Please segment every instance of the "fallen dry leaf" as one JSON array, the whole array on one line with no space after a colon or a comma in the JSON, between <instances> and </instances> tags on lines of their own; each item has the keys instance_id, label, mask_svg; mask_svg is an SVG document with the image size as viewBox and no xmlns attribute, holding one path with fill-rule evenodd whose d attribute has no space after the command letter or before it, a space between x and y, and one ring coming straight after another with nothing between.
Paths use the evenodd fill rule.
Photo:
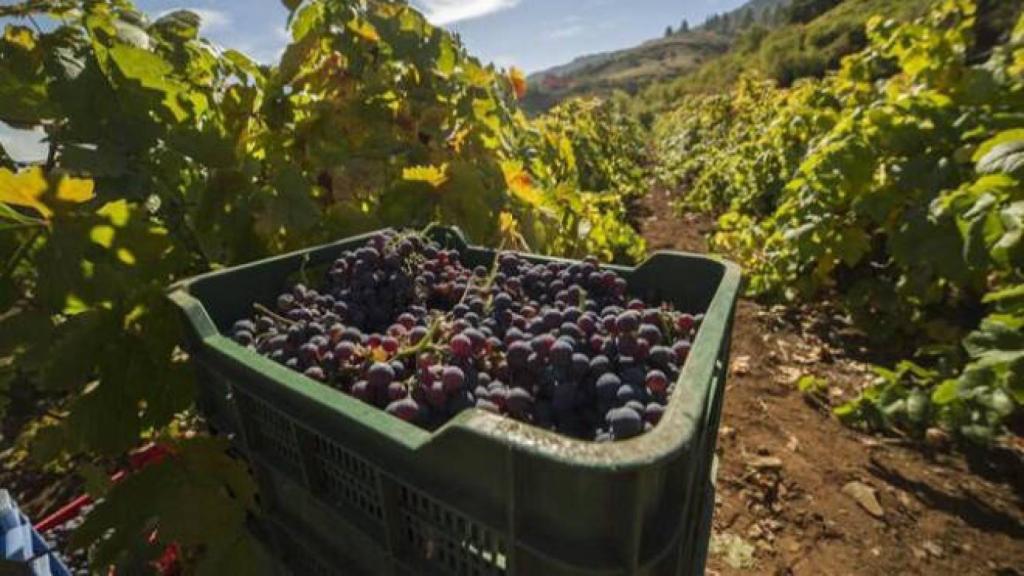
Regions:
<instances>
[{"instance_id":1,"label":"fallen dry leaf","mask_svg":"<svg viewBox=\"0 0 1024 576\"><path fill-rule=\"evenodd\" d=\"M842 488L842 492L853 499L866 511L871 515L880 519L884 517L884 511L877 498L875 489L868 485L858 481L853 481L848 483Z\"/></svg>"},{"instance_id":2,"label":"fallen dry leaf","mask_svg":"<svg viewBox=\"0 0 1024 576\"><path fill-rule=\"evenodd\" d=\"M746 375L750 373L750 357L746 355L742 355L734 358L731 364L730 371L732 375L741 376Z\"/></svg>"},{"instance_id":3,"label":"fallen dry leaf","mask_svg":"<svg viewBox=\"0 0 1024 576\"><path fill-rule=\"evenodd\" d=\"M791 366L778 366L778 373L776 376L776 381L782 384L793 384L799 380L803 375L803 371L797 367Z\"/></svg>"}]
</instances>

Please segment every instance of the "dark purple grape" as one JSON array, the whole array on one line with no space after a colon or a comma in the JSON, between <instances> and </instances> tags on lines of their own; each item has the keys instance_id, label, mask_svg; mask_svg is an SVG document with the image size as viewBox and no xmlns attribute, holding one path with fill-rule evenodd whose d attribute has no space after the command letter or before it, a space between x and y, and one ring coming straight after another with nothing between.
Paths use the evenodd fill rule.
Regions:
<instances>
[{"instance_id":1,"label":"dark purple grape","mask_svg":"<svg viewBox=\"0 0 1024 576\"><path fill-rule=\"evenodd\" d=\"M664 372L660 370L652 370L646 374L645 382L647 389L651 391L653 394L660 395L665 393L668 387L668 379Z\"/></svg>"},{"instance_id":2,"label":"dark purple grape","mask_svg":"<svg viewBox=\"0 0 1024 576\"><path fill-rule=\"evenodd\" d=\"M326 382L326 375L323 369L319 366L311 366L305 370L304 375L309 378L322 382Z\"/></svg>"},{"instance_id":3,"label":"dark purple grape","mask_svg":"<svg viewBox=\"0 0 1024 576\"><path fill-rule=\"evenodd\" d=\"M354 397L364 402L371 403L373 395L369 383L365 379L357 382L352 386L351 393Z\"/></svg>"},{"instance_id":4,"label":"dark purple grape","mask_svg":"<svg viewBox=\"0 0 1024 576\"><path fill-rule=\"evenodd\" d=\"M240 320L235 322L232 328L233 333L243 332L247 332L251 334L254 334L258 332L256 325L253 321L249 320Z\"/></svg>"},{"instance_id":5,"label":"dark purple grape","mask_svg":"<svg viewBox=\"0 0 1024 576\"><path fill-rule=\"evenodd\" d=\"M468 358L472 356L473 346L469 337L463 334L458 334L451 339L450 346L452 354L460 358Z\"/></svg>"},{"instance_id":6,"label":"dark purple grape","mask_svg":"<svg viewBox=\"0 0 1024 576\"><path fill-rule=\"evenodd\" d=\"M402 399L408 396L408 391L404 384L400 382L391 382L387 388L387 395L390 401L394 401Z\"/></svg>"},{"instance_id":7,"label":"dark purple grape","mask_svg":"<svg viewBox=\"0 0 1024 576\"><path fill-rule=\"evenodd\" d=\"M385 363L378 362L373 364L367 372L367 380L373 389L382 390L387 389L394 379L395 375L394 371L390 365Z\"/></svg>"},{"instance_id":8,"label":"dark purple grape","mask_svg":"<svg viewBox=\"0 0 1024 576\"><path fill-rule=\"evenodd\" d=\"M572 361L572 356L574 352L572 344L565 340L559 339L551 346L549 354L553 365L560 368L568 368Z\"/></svg>"},{"instance_id":9,"label":"dark purple grape","mask_svg":"<svg viewBox=\"0 0 1024 576\"><path fill-rule=\"evenodd\" d=\"M696 323L694 316L684 313L676 317L676 328L684 335L689 335Z\"/></svg>"},{"instance_id":10,"label":"dark purple grape","mask_svg":"<svg viewBox=\"0 0 1024 576\"><path fill-rule=\"evenodd\" d=\"M635 364L623 370L621 374L622 381L633 386L640 386L644 384L646 374L643 368L639 365L635 365Z\"/></svg>"},{"instance_id":11,"label":"dark purple grape","mask_svg":"<svg viewBox=\"0 0 1024 576\"><path fill-rule=\"evenodd\" d=\"M530 393L521 388L514 388L509 390L505 401L505 405L510 414L517 416L523 416L529 411L534 399Z\"/></svg>"},{"instance_id":12,"label":"dark purple grape","mask_svg":"<svg viewBox=\"0 0 1024 576\"><path fill-rule=\"evenodd\" d=\"M572 355L570 370L571 377L575 380L579 380L584 378L590 370L590 360L585 354L576 353Z\"/></svg>"},{"instance_id":13,"label":"dark purple grape","mask_svg":"<svg viewBox=\"0 0 1024 576\"><path fill-rule=\"evenodd\" d=\"M437 380L426 389L426 395L427 403L432 407L438 410L443 409L447 403L448 397L441 382Z\"/></svg>"},{"instance_id":14,"label":"dark purple grape","mask_svg":"<svg viewBox=\"0 0 1024 576\"><path fill-rule=\"evenodd\" d=\"M633 351L633 356L639 361L645 361L648 357L650 352L651 346L647 340L643 338L638 338L635 343L635 347Z\"/></svg>"},{"instance_id":15,"label":"dark purple grape","mask_svg":"<svg viewBox=\"0 0 1024 576\"><path fill-rule=\"evenodd\" d=\"M675 353L670 348L663 346L655 346L651 348L648 358L651 365L664 369L668 367L675 360Z\"/></svg>"},{"instance_id":16,"label":"dark purple grape","mask_svg":"<svg viewBox=\"0 0 1024 576\"><path fill-rule=\"evenodd\" d=\"M277 351L284 350L288 343L288 336L284 335L276 335L269 339L265 348L265 350L273 352L273 351Z\"/></svg>"},{"instance_id":17,"label":"dark purple grape","mask_svg":"<svg viewBox=\"0 0 1024 576\"><path fill-rule=\"evenodd\" d=\"M590 360L589 367L590 374L595 377L598 377L611 371L612 367L611 363L608 357L601 355L599 355L594 357Z\"/></svg>"},{"instance_id":18,"label":"dark purple grape","mask_svg":"<svg viewBox=\"0 0 1024 576\"><path fill-rule=\"evenodd\" d=\"M598 378L595 385L596 390L600 398L607 401L614 399L619 389L622 385L622 381L617 374L609 373L605 373Z\"/></svg>"},{"instance_id":19,"label":"dark purple grape","mask_svg":"<svg viewBox=\"0 0 1024 576\"><path fill-rule=\"evenodd\" d=\"M237 343L242 346L251 346L254 342L254 337L252 333L248 331L241 330L234 333L233 339Z\"/></svg>"},{"instance_id":20,"label":"dark purple grape","mask_svg":"<svg viewBox=\"0 0 1024 576\"><path fill-rule=\"evenodd\" d=\"M652 308L648 308L642 312L642 319L643 323L653 325L657 327L661 322L661 314L660 310Z\"/></svg>"},{"instance_id":21,"label":"dark purple grape","mask_svg":"<svg viewBox=\"0 0 1024 576\"><path fill-rule=\"evenodd\" d=\"M686 340L675 342L672 349L676 357L676 361L681 365L685 362L689 355L691 348L690 342Z\"/></svg>"},{"instance_id":22,"label":"dark purple grape","mask_svg":"<svg viewBox=\"0 0 1024 576\"><path fill-rule=\"evenodd\" d=\"M541 356L546 356L555 344L556 340L551 334L543 334L533 338L530 343L532 351Z\"/></svg>"},{"instance_id":23,"label":"dark purple grape","mask_svg":"<svg viewBox=\"0 0 1024 576\"><path fill-rule=\"evenodd\" d=\"M620 404L625 404L631 401L638 400L640 397L635 387L629 384L622 384L616 392L616 399Z\"/></svg>"},{"instance_id":24,"label":"dark purple grape","mask_svg":"<svg viewBox=\"0 0 1024 576\"><path fill-rule=\"evenodd\" d=\"M644 414L644 420L655 425L659 423L665 411L665 407L657 403L650 403L645 407Z\"/></svg>"},{"instance_id":25,"label":"dark purple grape","mask_svg":"<svg viewBox=\"0 0 1024 576\"><path fill-rule=\"evenodd\" d=\"M532 351L530 345L523 341L514 341L509 346L507 352L507 360L510 367L514 369L521 369L526 367L530 355Z\"/></svg>"},{"instance_id":26,"label":"dark purple grape","mask_svg":"<svg viewBox=\"0 0 1024 576\"><path fill-rule=\"evenodd\" d=\"M416 326L409 331L408 336L410 344L414 345L418 344L426 337L428 333L428 328L421 326Z\"/></svg>"},{"instance_id":27,"label":"dark purple grape","mask_svg":"<svg viewBox=\"0 0 1024 576\"><path fill-rule=\"evenodd\" d=\"M340 362L344 363L353 358L356 352L356 345L349 341L342 341L337 344L334 349L334 357Z\"/></svg>"},{"instance_id":28,"label":"dark purple grape","mask_svg":"<svg viewBox=\"0 0 1024 576\"><path fill-rule=\"evenodd\" d=\"M470 340L472 353L477 353L482 352L486 344L487 338L480 330L474 328L470 328L466 330L461 334Z\"/></svg>"},{"instance_id":29,"label":"dark purple grape","mask_svg":"<svg viewBox=\"0 0 1024 576\"><path fill-rule=\"evenodd\" d=\"M300 361L303 365L308 366L317 363L319 360L319 347L311 343L307 343L300 347L298 356Z\"/></svg>"},{"instance_id":30,"label":"dark purple grape","mask_svg":"<svg viewBox=\"0 0 1024 576\"><path fill-rule=\"evenodd\" d=\"M662 335L658 327L652 324L642 324L639 329L638 332L639 337L647 341L652 345L659 345L662 341Z\"/></svg>"},{"instance_id":31,"label":"dark purple grape","mask_svg":"<svg viewBox=\"0 0 1024 576\"><path fill-rule=\"evenodd\" d=\"M441 380L445 393L452 394L461 389L466 379L465 373L461 368L454 366L448 366L443 369Z\"/></svg>"},{"instance_id":32,"label":"dark purple grape","mask_svg":"<svg viewBox=\"0 0 1024 576\"><path fill-rule=\"evenodd\" d=\"M631 408L625 407L610 410L607 416L607 421L611 428L613 436L617 439L625 439L633 437L639 434L643 431L643 421L639 413Z\"/></svg>"},{"instance_id":33,"label":"dark purple grape","mask_svg":"<svg viewBox=\"0 0 1024 576\"><path fill-rule=\"evenodd\" d=\"M283 294L278 297L277 302L277 306L278 310L285 312L289 311L296 306L296 301L295 297L291 294Z\"/></svg>"}]
</instances>

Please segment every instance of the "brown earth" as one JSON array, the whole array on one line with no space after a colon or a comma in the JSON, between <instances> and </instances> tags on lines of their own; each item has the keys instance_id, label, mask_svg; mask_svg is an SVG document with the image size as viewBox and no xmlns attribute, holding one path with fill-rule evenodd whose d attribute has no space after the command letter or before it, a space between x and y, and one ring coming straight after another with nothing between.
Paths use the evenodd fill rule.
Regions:
<instances>
[{"instance_id":1,"label":"brown earth","mask_svg":"<svg viewBox=\"0 0 1024 576\"><path fill-rule=\"evenodd\" d=\"M1006 575L1024 574L1024 470L1014 469L991 481L969 470L964 455L926 450L907 441L868 436L839 425L825 405L851 397L870 380L868 366L846 356L841 348L821 341L822 324L841 324L838 319L767 308L751 301L740 302L733 336L731 368L718 447L719 462L714 532L707 573L722 575L900 575L907 574ZM705 234L714 225L706 216L674 214L667 194L658 190L644 199L641 229L651 248L706 252ZM795 381L807 373L822 377L830 383L819 400L805 398L796 388Z\"/></svg>"}]
</instances>

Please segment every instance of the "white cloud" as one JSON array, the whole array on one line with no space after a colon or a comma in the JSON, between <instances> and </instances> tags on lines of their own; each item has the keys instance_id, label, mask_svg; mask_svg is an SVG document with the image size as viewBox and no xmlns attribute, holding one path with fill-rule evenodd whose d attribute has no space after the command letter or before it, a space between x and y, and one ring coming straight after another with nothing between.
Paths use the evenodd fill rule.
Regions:
<instances>
[{"instance_id":1,"label":"white cloud","mask_svg":"<svg viewBox=\"0 0 1024 576\"><path fill-rule=\"evenodd\" d=\"M440 26L466 20L478 18L496 12L512 8L519 4L520 0L414 0L415 5L423 11L429 21L435 25Z\"/></svg>"},{"instance_id":2,"label":"white cloud","mask_svg":"<svg viewBox=\"0 0 1024 576\"><path fill-rule=\"evenodd\" d=\"M550 31L547 36L552 39L565 39L575 37L581 35L586 31L586 27L581 24L573 24L557 30Z\"/></svg>"},{"instance_id":3,"label":"white cloud","mask_svg":"<svg viewBox=\"0 0 1024 576\"><path fill-rule=\"evenodd\" d=\"M182 9L195 13L201 19L200 30L203 34L212 31L227 29L232 23L232 19L230 15L224 12L214 9L191 7L187 7ZM176 10L167 10L158 14L157 17L162 17L175 11Z\"/></svg>"}]
</instances>

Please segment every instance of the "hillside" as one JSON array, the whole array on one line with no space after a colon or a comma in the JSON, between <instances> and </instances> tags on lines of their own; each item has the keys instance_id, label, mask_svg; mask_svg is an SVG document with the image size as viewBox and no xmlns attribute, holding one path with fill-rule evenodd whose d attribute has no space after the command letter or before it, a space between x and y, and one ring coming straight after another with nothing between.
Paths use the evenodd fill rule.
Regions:
<instances>
[{"instance_id":1,"label":"hillside","mask_svg":"<svg viewBox=\"0 0 1024 576\"><path fill-rule=\"evenodd\" d=\"M863 48L867 41L864 31L865 22L875 14L905 22L921 15L935 4L935 0L783 0L752 0L733 12L714 16L699 27L624 50L581 57L568 64L534 74L529 78L531 91L524 105L531 112L543 111L567 97L587 95L606 95L617 90L643 95L636 104L643 112L656 112L666 109L684 94L723 92L745 73L754 73L786 86L801 78L818 77L836 68L843 57ZM981 18L1005 23L1011 16L1017 3L998 0L978 1ZM992 43L1000 39L994 34L981 34ZM991 26L993 32L1001 26Z\"/></svg>"},{"instance_id":2,"label":"hillside","mask_svg":"<svg viewBox=\"0 0 1024 576\"><path fill-rule=\"evenodd\" d=\"M604 95L620 90L633 94L651 84L668 81L691 72L727 53L740 32L747 27L770 20L781 6L787 5L791 0L751 0L742 6L730 12L715 15L702 25L691 29L679 30L667 37L650 40L638 46L622 50L582 56L569 63L538 72L529 77L530 92L523 105L531 112L543 111L569 96Z\"/></svg>"},{"instance_id":3,"label":"hillside","mask_svg":"<svg viewBox=\"0 0 1024 576\"><path fill-rule=\"evenodd\" d=\"M619 89L632 93L651 83L675 77L698 68L704 63L726 53L732 41L724 34L699 29L689 32L651 41L630 49L581 57L568 64L531 75L528 79L530 90L524 102L526 109L535 112L545 110L568 97L586 95L606 95Z\"/></svg>"},{"instance_id":4,"label":"hillside","mask_svg":"<svg viewBox=\"0 0 1024 576\"><path fill-rule=\"evenodd\" d=\"M864 31L865 24L874 14L902 21L910 20L926 12L935 0L842 0L837 6L806 22L783 22L770 29L755 27L738 37L730 51L680 77L652 83L644 89L642 98L637 99L639 105L655 112L670 106L683 95L698 93L716 93L728 90L743 73L755 73L787 86L799 78L819 77L829 70L836 68L843 57L864 48L867 40Z\"/></svg>"}]
</instances>

